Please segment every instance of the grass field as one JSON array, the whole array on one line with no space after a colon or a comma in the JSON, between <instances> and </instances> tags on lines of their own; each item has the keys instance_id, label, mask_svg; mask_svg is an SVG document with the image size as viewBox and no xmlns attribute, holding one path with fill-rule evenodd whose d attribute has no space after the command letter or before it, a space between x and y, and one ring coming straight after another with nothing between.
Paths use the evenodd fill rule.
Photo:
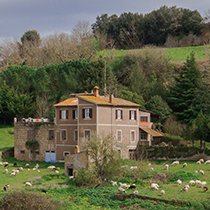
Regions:
<instances>
[{"instance_id":1,"label":"grass field","mask_svg":"<svg viewBox=\"0 0 210 210\"><path fill-rule=\"evenodd\" d=\"M192 46L194 47L189 47L171 48L159 48L163 50L170 59L171 62L185 62L187 58L190 54L192 51L196 54L195 55L196 60L204 60L208 58L206 52L207 49L208 51L209 46ZM104 50L97 53L96 58L103 57L105 57L114 58L123 56L128 51L124 50ZM138 49L138 51L141 51L141 49Z\"/></svg>"},{"instance_id":2,"label":"grass field","mask_svg":"<svg viewBox=\"0 0 210 210\"><path fill-rule=\"evenodd\" d=\"M139 195L157 199L164 199L168 202L158 202L154 200L142 199L137 198L120 201L115 199L115 193L118 192L118 186L113 186L108 182L104 182L102 187L95 188L88 186L78 186L76 182L72 180L69 180L69 177L64 175L64 163L56 163L55 165L61 168L59 174L55 173L55 170L50 170L46 168L51 164L49 163L41 162L30 162L30 171L25 167L26 161L18 161L14 158L10 157L5 159L0 159L0 162L8 161L10 166L8 175L4 173L4 167L0 165L0 173L1 177L0 182L0 198L9 193L18 190L22 190L27 192L32 191L62 203L61 209L144 209L150 209L154 210L159 209L165 210L166 209L175 210L210 209L210 204L209 200L210 196L210 189L205 194L201 187L195 186L191 186L188 192L181 192L182 187L189 183L190 180L199 180L207 182L207 187L209 187L210 181L210 165L196 165L196 161L187 161L187 168L182 167L183 161L177 166L171 166L169 161L161 161L151 162L152 166L151 166L147 166L148 162L140 162L125 160L120 162L119 166L119 174L114 177L113 180L129 184L135 183L139 192ZM4 149L8 147L14 146L14 136L8 133L8 129L12 131L13 127L0 127L0 150ZM17 168L12 165L16 161L18 165L25 169L14 177L9 176L12 170ZM156 191L150 189L151 182L155 182L160 185L160 189ZM157 179L157 175L164 174L167 178L161 181ZM190 202L190 204L180 205L175 203L175 201ZM204 170L205 174L203 176L194 172L197 170ZM25 187L25 181L29 181L34 185L31 187ZM9 183L10 187L6 193L3 189L4 185ZM40 166L39 168L40 172L31 169L38 163ZM131 171L129 168L131 166L138 165L138 170ZM168 172L163 168L166 163L170 164ZM175 182L179 179L182 180L182 185L178 186ZM129 167L122 170L120 164L127 165ZM166 192L165 196L161 196L160 192L162 189ZM47 190L48 195L41 193L41 189ZM126 194L132 194L134 190L126 190ZM153 167L154 170L150 170L150 167Z\"/></svg>"}]
</instances>

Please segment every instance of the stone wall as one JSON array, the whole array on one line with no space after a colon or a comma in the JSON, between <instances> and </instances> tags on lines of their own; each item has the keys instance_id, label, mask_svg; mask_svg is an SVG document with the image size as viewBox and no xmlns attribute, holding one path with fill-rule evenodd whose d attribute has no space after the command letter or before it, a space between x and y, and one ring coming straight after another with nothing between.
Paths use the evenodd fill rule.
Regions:
<instances>
[{"instance_id":1,"label":"stone wall","mask_svg":"<svg viewBox=\"0 0 210 210\"><path fill-rule=\"evenodd\" d=\"M55 127L53 123L28 123L16 122L14 126L14 153L14 157L18 160L24 160L28 161L32 160L45 161L45 152L48 150L54 150L54 152L56 148L55 139ZM39 145L39 147L36 151L35 153L32 153L30 149L26 147L26 143L29 139L28 138L28 132L31 131L33 136L34 136L34 140L30 139L30 141L38 141ZM54 139L50 140L49 137L49 130L54 130Z\"/></svg>"}]
</instances>

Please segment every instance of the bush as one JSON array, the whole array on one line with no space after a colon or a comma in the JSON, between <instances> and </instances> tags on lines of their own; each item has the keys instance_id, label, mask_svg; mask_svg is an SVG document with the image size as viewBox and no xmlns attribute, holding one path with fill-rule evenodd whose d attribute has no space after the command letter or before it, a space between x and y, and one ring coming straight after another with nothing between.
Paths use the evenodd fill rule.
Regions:
<instances>
[{"instance_id":1,"label":"bush","mask_svg":"<svg viewBox=\"0 0 210 210\"><path fill-rule=\"evenodd\" d=\"M3 197L1 198L0 203L0 209L5 210L42 210L46 209L55 210L59 209L60 204L50 199L44 195L41 195L33 192L15 191L10 192L12 193L7 194Z\"/></svg>"}]
</instances>

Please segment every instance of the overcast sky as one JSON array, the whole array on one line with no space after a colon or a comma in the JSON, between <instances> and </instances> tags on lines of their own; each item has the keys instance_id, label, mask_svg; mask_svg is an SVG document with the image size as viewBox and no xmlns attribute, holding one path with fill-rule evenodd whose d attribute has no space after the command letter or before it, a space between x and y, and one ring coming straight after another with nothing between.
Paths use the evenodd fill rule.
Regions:
<instances>
[{"instance_id":1,"label":"overcast sky","mask_svg":"<svg viewBox=\"0 0 210 210\"><path fill-rule=\"evenodd\" d=\"M210 0L0 0L0 42L6 38L20 38L26 31L35 29L40 33L41 37L58 32L65 32L70 33L73 27L81 20L87 20L91 24L95 22L97 16L106 13L109 15L116 14L119 16L121 13L128 12L136 13L136 12L145 14L158 9L164 5L181 7L193 10L198 10L203 17L210 8Z\"/></svg>"}]
</instances>

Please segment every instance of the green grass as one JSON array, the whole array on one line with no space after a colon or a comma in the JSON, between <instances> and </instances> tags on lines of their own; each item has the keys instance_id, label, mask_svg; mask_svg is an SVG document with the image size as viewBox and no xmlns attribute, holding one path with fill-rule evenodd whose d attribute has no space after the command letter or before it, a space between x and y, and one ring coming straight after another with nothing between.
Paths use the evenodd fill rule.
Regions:
<instances>
[{"instance_id":1,"label":"green grass","mask_svg":"<svg viewBox=\"0 0 210 210\"><path fill-rule=\"evenodd\" d=\"M171 62L185 62L188 56L190 56L190 54L192 51L196 54L195 55L196 60L202 60L207 59L206 50L209 46L192 46L194 47L189 47L171 48L162 48L162 50L164 50L169 58L170 58ZM112 49L114 50L104 50L97 53L96 58L103 57L101 58L108 57L114 59L114 58L123 56L127 52L131 50L116 50ZM137 49L140 51L141 51L141 49Z\"/></svg>"},{"instance_id":2,"label":"green grass","mask_svg":"<svg viewBox=\"0 0 210 210\"><path fill-rule=\"evenodd\" d=\"M9 148L12 147L14 147L14 134L9 134L10 129L11 130L14 130L14 127L12 126L6 126L0 125L0 151L4 151Z\"/></svg>"}]
</instances>

